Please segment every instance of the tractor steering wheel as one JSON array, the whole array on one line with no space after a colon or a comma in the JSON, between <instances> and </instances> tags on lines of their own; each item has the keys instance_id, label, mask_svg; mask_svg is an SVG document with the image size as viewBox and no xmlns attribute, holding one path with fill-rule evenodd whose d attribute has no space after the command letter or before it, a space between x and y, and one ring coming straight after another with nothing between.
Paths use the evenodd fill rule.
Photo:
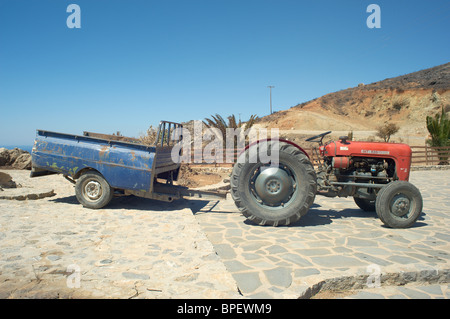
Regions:
<instances>
[{"instance_id":1,"label":"tractor steering wheel","mask_svg":"<svg viewBox=\"0 0 450 319\"><path fill-rule=\"evenodd\" d=\"M331 133L333 131L328 131L323 133L322 133L318 135L311 137L305 140L305 141L314 142L320 142L318 143L322 144L322 141L324 137L325 136Z\"/></svg>"}]
</instances>

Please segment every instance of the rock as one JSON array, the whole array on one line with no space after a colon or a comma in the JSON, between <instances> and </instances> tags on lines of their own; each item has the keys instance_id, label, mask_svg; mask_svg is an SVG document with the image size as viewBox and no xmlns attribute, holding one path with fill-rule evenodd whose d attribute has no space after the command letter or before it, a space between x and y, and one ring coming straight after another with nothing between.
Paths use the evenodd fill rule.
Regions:
<instances>
[{"instance_id":1,"label":"rock","mask_svg":"<svg viewBox=\"0 0 450 319\"><path fill-rule=\"evenodd\" d=\"M245 272L241 273L234 273L233 276L236 281L239 282L239 288L242 292L247 293L253 292L256 289L262 285L258 272Z\"/></svg>"},{"instance_id":2,"label":"rock","mask_svg":"<svg viewBox=\"0 0 450 319\"><path fill-rule=\"evenodd\" d=\"M124 277L127 279L145 280L147 280L151 278L149 276L145 274L141 274L130 272L123 272L122 275Z\"/></svg>"},{"instance_id":3,"label":"rock","mask_svg":"<svg viewBox=\"0 0 450 319\"><path fill-rule=\"evenodd\" d=\"M18 148L13 148L15 149L9 150L9 160L8 165L12 165L16 160L19 156L27 152L22 150Z\"/></svg>"},{"instance_id":4,"label":"rock","mask_svg":"<svg viewBox=\"0 0 450 319\"><path fill-rule=\"evenodd\" d=\"M31 163L32 161L31 154L27 153L22 153L24 154L19 155L15 161L11 166L16 169L24 169L31 170Z\"/></svg>"},{"instance_id":5,"label":"rock","mask_svg":"<svg viewBox=\"0 0 450 319\"><path fill-rule=\"evenodd\" d=\"M0 148L0 166L6 166L9 161L9 150L8 150L5 148Z\"/></svg>"},{"instance_id":6,"label":"rock","mask_svg":"<svg viewBox=\"0 0 450 319\"><path fill-rule=\"evenodd\" d=\"M31 169L31 154L26 151L16 148L9 150L5 148L0 148L0 166L10 166L16 169Z\"/></svg>"},{"instance_id":7,"label":"rock","mask_svg":"<svg viewBox=\"0 0 450 319\"><path fill-rule=\"evenodd\" d=\"M47 256L48 259L52 261L56 261L61 259L61 256L55 255L51 255Z\"/></svg>"},{"instance_id":8,"label":"rock","mask_svg":"<svg viewBox=\"0 0 450 319\"><path fill-rule=\"evenodd\" d=\"M35 194L15 195L4 195L6 196L0 195L0 199L11 200L22 200L20 201L27 200L33 200L42 199L42 198L55 196L56 194L53 189L52 191L41 193ZM1 186L0 188L1 190Z\"/></svg>"},{"instance_id":9,"label":"rock","mask_svg":"<svg viewBox=\"0 0 450 319\"><path fill-rule=\"evenodd\" d=\"M269 282L273 285L287 288L288 287L290 286L292 282L291 271L290 269L283 267L279 267L274 269L268 270L264 270L264 272Z\"/></svg>"},{"instance_id":10,"label":"rock","mask_svg":"<svg viewBox=\"0 0 450 319\"><path fill-rule=\"evenodd\" d=\"M0 173L0 187L3 188L15 188L17 187L16 183L12 180L12 178L9 174L1 172Z\"/></svg>"}]
</instances>

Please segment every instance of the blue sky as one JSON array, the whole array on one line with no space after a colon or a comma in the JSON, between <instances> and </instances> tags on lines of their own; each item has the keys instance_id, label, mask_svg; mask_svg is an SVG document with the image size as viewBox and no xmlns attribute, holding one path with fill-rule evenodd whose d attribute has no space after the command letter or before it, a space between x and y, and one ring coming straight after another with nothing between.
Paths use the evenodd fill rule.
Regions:
<instances>
[{"instance_id":1,"label":"blue sky","mask_svg":"<svg viewBox=\"0 0 450 319\"><path fill-rule=\"evenodd\" d=\"M263 0L160 0L156 1L116 0L42 0L36 1L0 0L0 145L33 144L36 128L78 134L85 130L106 133L119 131L128 136L136 136L150 125L157 125L160 119L176 121L200 120L216 113L226 116L240 113L244 120L252 114L265 117L269 112L269 85L273 85L273 111L285 109L328 93L355 86L359 83L369 83L450 62L450 1L365 1L357 0L335 1ZM66 24L67 6L73 2L81 7L81 29L69 29ZM381 7L381 29L368 29L366 7L373 2Z\"/></svg>"}]
</instances>

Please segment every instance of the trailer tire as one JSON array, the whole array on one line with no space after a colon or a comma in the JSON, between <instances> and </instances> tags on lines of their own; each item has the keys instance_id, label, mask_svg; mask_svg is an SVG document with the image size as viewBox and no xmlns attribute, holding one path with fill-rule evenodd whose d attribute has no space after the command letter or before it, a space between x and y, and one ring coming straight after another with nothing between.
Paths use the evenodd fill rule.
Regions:
<instances>
[{"instance_id":1,"label":"trailer tire","mask_svg":"<svg viewBox=\"0 0 450 319\"><path fill-rule=\"evenodd\" d=\"M393 228L407 228L413 225L421 214L423 206L423 201L419 190L412 184L406 181L395 181L388 184L380 190L376 199L376 212L381 221L387 226Z\"/></svg>"},{"instance_id":2,"label":"trailer tire","mask_svg":"<svg viewBox=\"0 0 450 319\"><path fill-rule=\"evenodd\" d=\"M317 185L316 175L312 164L307 156L295 146L281 142L265 141L253 146L257 148L256 152L250 151L251 147L241 154L233 168L231 179L231 195L236 205L243 215L256 224L273 226L288 225L298 220L307 213L315 198ZM274 147L279 147L279 166L264 165L257 157L255 161L255 154L259 154L260 147L267 147L267 154L271 154Z\"/></svg>"},{"instance_id":3,"label":"trailer tire","mask_svg":"<svg viewBox=\"0 0 450 319\"><path fill-rule=\"evenodd\" d=\"M99 209L107 205L111 200L113 196L114 192L110 185L100 173L96 171L87 171L81 175L81 177L77 180L75 188L76 196L78 200L84 207L94 209Z\"/></svg>"}]
</instances>

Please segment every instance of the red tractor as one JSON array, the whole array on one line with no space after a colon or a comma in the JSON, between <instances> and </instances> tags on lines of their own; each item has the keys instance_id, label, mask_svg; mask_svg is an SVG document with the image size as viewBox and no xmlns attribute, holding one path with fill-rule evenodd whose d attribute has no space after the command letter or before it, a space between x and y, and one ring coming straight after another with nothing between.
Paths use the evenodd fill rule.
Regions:
<instances>
[{"instance_id":1,"label":"red tractor","mask_svg":"<svg viewBox=\"0 0 450 319\"><path fill-rule=\"evenodd\" d=\"M317 194L329 197L353 197L356 204L364 211L376 211L377 215L386 226L394 228L407 228L415 223L422 211L423 202L420 192L415 186L408 182L411 163L411 149L407 144L348 141L347 136L323 144L323 138L332 132L329 131L307 139L306 141L317 142L320 147L313 149L320 159L316 171L306 152L294 143L284 140L264 140L250 145L239 157L237 162L234 166L231 178L231 194L238 208L249 220L260 225L270 225L274 226L291 224L307 213ZM265 163L256 157L258 152L251 148L265 148L269 154L276 147L278 151L278 161L275 165L269 162Z\"/></svg>"}]
</instances>

